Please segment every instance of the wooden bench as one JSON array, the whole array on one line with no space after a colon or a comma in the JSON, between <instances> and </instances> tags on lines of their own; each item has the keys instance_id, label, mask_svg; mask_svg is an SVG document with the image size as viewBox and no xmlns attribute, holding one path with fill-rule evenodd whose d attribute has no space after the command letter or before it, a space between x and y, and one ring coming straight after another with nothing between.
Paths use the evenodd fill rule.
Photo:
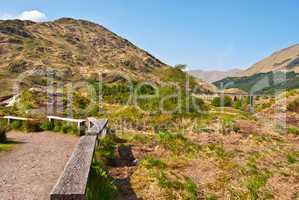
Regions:
<instances>
[{"instance_id":1,"label":"wooden bench","mask_svg":"<svg viewBox=\"0 0 299 200\"><path fill-rule=\"evenodd\" d=\"M81 129L81 125L85 123L87 121L83 119L78 119L66 118L55 116L47 116L48 119L52 124L54 120L66 121L70 122L77 123L78 134L80 134Z\"/></svg>"},{"instance_id":2,"label":"wooden bench","mask_svg":"<svg viewBox=\"0 0 299 200\"><path fill-rule=\"evenodd\" d=\"M93 158L96 146L96 142L99 135L106 129L108 121L106 120L97 120L100 121L105 122L105 126L100 126L103 128L100 129L98 134L82 136L73 153L71 157L67 163L62 174L58 180L52 191L50 195L50 200L85 200L85 196L88 179Z\"/></svg>"}]
</instances>

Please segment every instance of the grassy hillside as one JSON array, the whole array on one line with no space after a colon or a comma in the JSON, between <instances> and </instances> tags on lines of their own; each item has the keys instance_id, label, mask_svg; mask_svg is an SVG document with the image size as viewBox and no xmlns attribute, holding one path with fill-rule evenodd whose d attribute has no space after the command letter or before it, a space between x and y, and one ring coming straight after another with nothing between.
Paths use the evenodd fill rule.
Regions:
<instances>
[{"instance_id":1,"label":"grassy hillside","mask_svg":"<svg viewBox=\"0 0 299 200\"><path fill-rule=\"evenodd\" d=\"M297 44L286 48L282 49L265 58L253 65L249 68L238 74L238 76L242 77L245 76L251 76L255 74L262 73L266 73L270 72L286 70L289 71L293 71L297 73L299 73L299 45Z\"/></svg>"},{"instance_id":2,"label":"grassy hillside","mask_svg":"<svg viewBox=\"0 0 299 200\"><path fill-rule=\"evenodd\" d=\"M24 72L34 69L33 76L37 76L43 79L42 76L53 76L55 79L67 81L75 81L93 78L98 78L97 74L102 73L111 82L116 82L125 79L129 79L133 81L149 81L156 84L161 84L167 75L173 71L170 67L159 60L147 52L139 48L127 40L108 30L104 27L88 21L65 18L50 22L38 23L28 21L12 20L0 21L0 84L4 86L0 93L0 97L4 97L13 93L13 85L18 77ZM24 85L31 87L29 82L24 81ZM35 80L35 82L46 82L46 80ZM185 73L181 72L180 76L187 76ZM201 89L205 85L201 83ZM175 71L173 75L177 75Z\"/></svg>"},{"instance_id":3,"label":"grassy hillside","mask_svg":"<svg viewBox=\"0 0 299 200\"><path fill-rule=\"evenodd\" d=\"M274 94L276 90L277 91L282 90L289 90L297 88L299 88L299 75L294 72L286 72L288 73L280 72L271 72L267 73L259 73L251 76L245 77L230 77L213 83L219 88L223 87L226 88L238 88L245 91L250 92L257 93L270 94Z\"/></svg>"}]
</instances>

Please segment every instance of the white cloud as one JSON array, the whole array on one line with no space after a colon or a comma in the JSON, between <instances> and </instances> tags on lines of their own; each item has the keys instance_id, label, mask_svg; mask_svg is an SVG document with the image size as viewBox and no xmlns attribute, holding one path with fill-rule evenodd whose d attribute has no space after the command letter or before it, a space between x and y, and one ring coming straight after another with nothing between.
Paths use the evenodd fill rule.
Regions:
<instances>
[{"instance_id":1,"label":"white cloud","mask_svg":"<svg viewBox=\"0 0 299 200\"><path fill-rule=\"evenodd\" d=\"M4 13L0 14L0 19L6 20L11 19L29 20L37 22L45 21L47 18L45 14L37 10L31 10L29 11L23 11L22 13L15 15L10 14L6 13Z\"/></svg>"}]
</instances>

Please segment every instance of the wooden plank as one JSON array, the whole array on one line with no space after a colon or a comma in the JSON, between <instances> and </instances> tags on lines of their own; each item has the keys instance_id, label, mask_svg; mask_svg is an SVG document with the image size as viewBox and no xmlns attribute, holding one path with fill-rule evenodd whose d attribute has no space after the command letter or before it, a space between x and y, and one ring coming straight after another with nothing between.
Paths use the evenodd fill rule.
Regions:
<instances>
[{"instance_id":1,"label":"wooden plank","mask_svg":"<svg viewBox=\"0 0 299 200\"><path fill-rule=\"evenodd\" d=\"M102 133L102 132L106 127L108 123L108 120L106 119L99 119L101 120L94 118L88 118L89 125L88 126L87 135L98 135ZM93 125L91 128L91 124Z\"/></svg>"},{"instance_id":2,"label":"wooden plank","mask_svg":"<svg viewBox=\"0 0 299 200\"><path fill-rule=\"evenodd\" d=\"M78 119L66 118L55 116L47 116L48 119L53 119L65 121L74 122L78 123L82 123L86 121L85 119Z\"/></svg>"},{"instance_id":3,"label":"wooden plank","mask_svg":"<svg viewBox=\"0 0 299 200\"><path fill-rule=\"evenodd\" d=\"M12 116L5 116L2 118L7 119L21 120L24 121L33 120L35 119L29 118L20 117Z\"/></svg>"},{"instance_id":4,"label":"wooden plank","mask_svg":"<svg viewBox=\"0 0 299 200\"><path fill-rule=\"evenodd\" d=\"M82 136L80 140L74 151L63 172L57 183L53 189L50 195L51 200L85 200L85 195L88 178L96 144L97 136Z\"/></svg>"}]
</instances>

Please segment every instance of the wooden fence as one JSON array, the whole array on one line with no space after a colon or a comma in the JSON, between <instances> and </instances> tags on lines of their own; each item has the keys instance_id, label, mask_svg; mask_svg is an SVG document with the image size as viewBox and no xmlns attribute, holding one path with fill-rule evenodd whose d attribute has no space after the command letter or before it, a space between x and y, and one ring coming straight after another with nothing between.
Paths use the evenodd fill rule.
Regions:
<instances>
[{"instance_id":1,"label":"wooden fence","mask_svg":"<svg viewBox=\"0 0 299 200\"><path fill-rule=\"evenodd\" d=\"M64 170L53 189L50 195L50 200L84 200L85 198L86 189L90 170L93 158L97 143L97 141L102 134L106 134L106 129L108 122L105 118L104 120L91 121L89 127L92 128L88 135L82 136L73 153L66 165Z\"/></svg>"}]
</instances>

